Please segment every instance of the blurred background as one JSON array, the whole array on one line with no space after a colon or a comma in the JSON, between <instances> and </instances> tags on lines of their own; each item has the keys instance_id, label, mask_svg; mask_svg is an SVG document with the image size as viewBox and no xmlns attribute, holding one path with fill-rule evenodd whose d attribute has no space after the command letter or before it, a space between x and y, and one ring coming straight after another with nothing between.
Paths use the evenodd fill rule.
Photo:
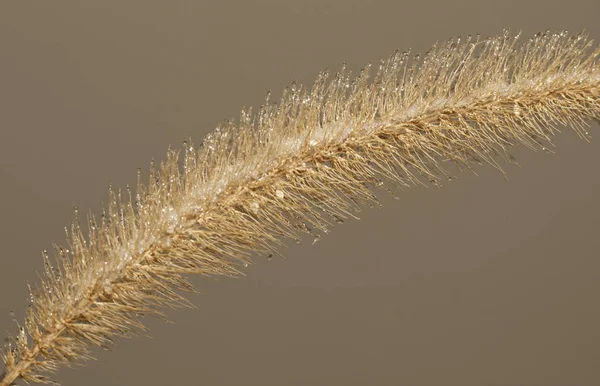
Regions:
<instances>
[{"instance_id":1,"label":"blurred background","mask_svg":"<svg viewBox=\"0 0 600 386\"><path fill-rule=\"evenodd\" d=\"M203 295L191 298L200 310L169 311L170 324L147 319L152 337L120 341L110 351L94 350L95 360L74 369L61 369L54 379L64 385L480 385L600 385L600 331L599 188L600 139L587 143L568 130L556 138L556 155L517 148L513 153L523 168L507 164L508 182L492 167L477 168L478 177L463 172L441 189L417 187L400 192L400 201L381 193L384 210L365 208L359 221L348 221L315 245L289 245L282 260L256 257L243 278L192 279ZM293 80L310 85L321 68L339 69L343 61L354 73L369 62L377 63L398 49L424 53L433 43L460 35L497 35L505 27L528 36L548 29L587 33L598 41L600 4L596 0L490 1L467 0L411 1L346 0L270 1L104 1L3 1L0 10L0 332L16 334L9 310L22 320L27 302L27 282L36 283L43 268L41 251L65 240L63 227L71 222L75 204L82 213L99 212L110 182L117 188L135 184L137 167L147 168L151 159L164 160L168 145L178 146L190 136L196 144L223 119L237 116L242 105L260 106L268 89L276 96ZM597 122L589 130L593 137L600 138Z\"/></svg>"}]
</instances>

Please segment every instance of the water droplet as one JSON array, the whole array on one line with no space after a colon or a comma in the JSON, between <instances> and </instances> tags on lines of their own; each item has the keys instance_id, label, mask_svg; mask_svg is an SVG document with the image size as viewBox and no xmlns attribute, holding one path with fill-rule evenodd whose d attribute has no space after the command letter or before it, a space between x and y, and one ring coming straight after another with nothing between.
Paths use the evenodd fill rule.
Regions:
<instances>
[{"instance_id":1,"label":"water droplet","mask_svg":"<svg viewBox=\"0 0 600 386\"><path fill-rule=\"evenodd\" d=\"M248 263L244 263L243 265L246 269L249 265Z\"/></svg>"}]
</instances>

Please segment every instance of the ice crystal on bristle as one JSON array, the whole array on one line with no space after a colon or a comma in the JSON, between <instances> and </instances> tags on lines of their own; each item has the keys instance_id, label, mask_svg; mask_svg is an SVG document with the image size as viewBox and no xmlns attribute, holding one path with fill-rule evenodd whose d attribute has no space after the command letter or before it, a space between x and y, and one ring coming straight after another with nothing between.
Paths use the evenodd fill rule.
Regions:
<instances>
[{"instance_id":1,"label":"ice crystal on bristle","mask_svg":"<svg viewBox=\"0 0 600 386\"><path fill-rule=\"evenodd\" d=\"M300 242L302 233L309 233L315 243L332 225L354 217L362 205L379 205L373 189L388 190L429 182L437 185L453 177L443 167L449 162L470 170L473 163L488 163L502 171L499 160L512 161L508 148L519 143L534 149L549 148L558 124L570 126L582 137L588 140L587 120L600 117L600 73L597 66L600 53L584 35L569 37L565 33L537 35L523 44L518 44L518 37L507 34L483 40L478 37L457 38L435 46L423 57L398 52L378 65L373 81L369 81L369 66L353 78L345 67L331 77L327 71L321 72L310 89L294 83L284 91L279 104L271 103L270 94L255 115L249 107L241 110L239 122L224 122L195 149L190 141L184 142L181 166L179 151L169 149L167 160L158 167L151 161L148 183L143 185L139 169L136 192L109 189L108 207L99 216L87 215L87 237L78 216L67 230L67 245L54 247L54 255L44 253L45 279L33 293L25 323L3 351L6 373L0 384L6 386L19 377L27 381L47 381L39 374L88 356L88 345L108 346L116 336L128 336L144 328L138 318L143 315L162 315L161 308L190 305L179 291L193 291L186 274L235 276L250 263L251 254L272 258L285 238Z\"/></svg>"}]
</instances>

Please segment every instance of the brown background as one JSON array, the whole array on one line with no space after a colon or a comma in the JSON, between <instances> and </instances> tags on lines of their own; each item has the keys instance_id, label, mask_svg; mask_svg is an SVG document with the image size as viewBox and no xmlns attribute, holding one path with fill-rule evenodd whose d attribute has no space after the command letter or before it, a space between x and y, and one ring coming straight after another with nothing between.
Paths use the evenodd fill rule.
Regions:
<instances>
[{"instance_id":1,"label":"brown background","mask_svg":"<svg viewBox=\"0 0 600 386\"><path fill-rule=\"evenodd\" d=\"M200 310L180 310L169 314L175 325L149 320L152 337L121 341L110 352L95 350L98 360L74 370L62 369L55 380L67 385L600 385L599 232L600 142L585 143L568 131L556 139L556 155L517 149L514 153L523 167L506 166L509 182L490 167L480 168L478 177L464 173L441 189L420 187L403 191L398 202L381 194L385 210L365 209L361 221L346 222L316 245L290 246L283 261L258 258L243 279L194 280L204 295L192 298ZM63 226L71 222L73 205L98 212L109 182L119 187L135 183L136 167L146 167L152 157L163 160L168 144L178 145L190 135L197 143L222 119L236 116L243 103L259 107L268 88L278 92L293 79L309 84L321 68L337 69L344 60L353 71L393 53L395 49L425 52L432 43L458 35L500 33L505 26L528 35L548 29L587 30L592 38L600 39L598 1L328 1L189 1L37 1L2 1L0 15L0 331L16 332L8 310L22 317L27 297L26 281L35 282L42 265L41 250L64 240ZM598 124L589 131L598 139Z\"/></svg>"}]
</instances>

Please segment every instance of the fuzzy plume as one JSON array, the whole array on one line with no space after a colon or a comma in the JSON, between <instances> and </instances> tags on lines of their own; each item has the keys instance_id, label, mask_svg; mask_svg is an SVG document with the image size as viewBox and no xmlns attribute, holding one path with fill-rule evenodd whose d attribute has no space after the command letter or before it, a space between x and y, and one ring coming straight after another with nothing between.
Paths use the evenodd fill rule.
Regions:
<instances>
[{"instance_id":1,"label":"fuzzy plume","mask_svg":"<svg viewBox=\"0 0 600 386\"><path fill-rule=\"evenodd\" d=\"M90 345L108 346L117 336L127 336L144 329L138 318L148 314L160 316L164 306L190 305L179 293L194 290L185 277L189 274L236 276L253 254L272 255L285 238L297 240L304 231L319 237L334 223L353 216L362 204L377 203L372 189L409 186L418 183L438 183L449 175L442 166L449 162L468 169L474 163L488 163L501 170L498 160L512 161L507 149L519 143L532 148L548 147L558 124L571 127L587 140L586 121L600 117L600 49L582 34L571 38L566 33L540 34L521 44L516 37L506 33L493 39L453 39L430 50L422 59L399 52L381 63L373 81L368 81L369 66L353 79L344 68L330 79L327 72L320 73L311 89L294 84L286 88L279 104L266 101L257 114L245 108L238 122L227 122L206 137L198 150L186 142L183 152L170 150L166 161L157 168L151 166L149 184L141 184L138 171L137 192L109 190L110 203L100 217L88 215L86 236L76 217L64 246L56 246L52 257L44 252L46 272L39 289L33 291L25 323L10 340L2 355L6 370L0 386L7 386L17 380L49 382L43 374L88 356Z\"/></svg>"}]
</instances>

